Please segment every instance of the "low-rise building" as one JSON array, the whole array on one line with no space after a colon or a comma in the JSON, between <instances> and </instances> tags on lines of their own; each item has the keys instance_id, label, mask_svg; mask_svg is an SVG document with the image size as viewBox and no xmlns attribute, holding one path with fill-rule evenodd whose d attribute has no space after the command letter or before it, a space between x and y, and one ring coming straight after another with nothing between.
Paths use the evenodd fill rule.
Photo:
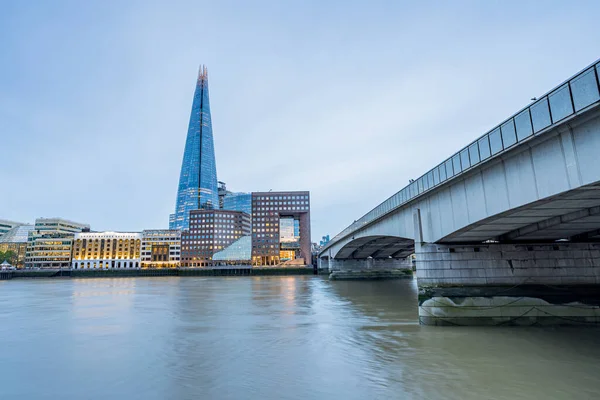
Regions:
<instances>
[{"instance_id":1,"label":"low-rise building","mask_svg":"<svg viewBox=\"0 0 600 400\"><path fill-rule=\"evenodd\" d=\"M71 256L73 240L75 233L90 229L89 225L75 222L59 218L38 218L35 222L34 228L29 232L28 236L25 260L25 268L69 269L71 265Z\"/></svg>"},{"instance_id":2,"label":"low-rise building","mask_svg":"<svg viewBox=\"0 0 600 400\"><path fill-rule=\"evenodd\" d=\"M250 235L250 216L245 213L237 211L221 210L194 210L190 212L189 221L189 229L183 232L181 238L181 267L204 267L213 265L212 257L215 253L224 249L243 236Z\"/></svg>"},{"instance_id":3,"label":"low-rise building","mask_svg":"<svg viewBox=\"0 0 600 400\"><path fill-rule=\"evenodd\" d=\"M27 244L29 232L34 229L34 225L21 225L13 228L0 237L0 253L12 253L12 257L8 261L14 266L18 268L24 268Z\"/></svg>"},{"instance_id":4,"label":"low-rise building","mask_svg":"<svg viewBox=\"0 0 600 400\"><path fill-rule=\"evenodd\" d=\"M6 233L12 229L21 225L26 225L25 223L21 223L2 219L0 219L0 237L1 237Z\"/></svg>"},{"instance_id":5,"label":"low-rise building","mask_svg":"<svg viewBox=\"0 0 600 400\"><path fill-rule=\"evenodd\" d=\"M81 269L135 269L140 268L141 258L140 256L142 235L140 233L118 232L83 232L74 234L73 249L71 268L76 270Z\"/></svg>"},{"instance_id":6,"label":"low-rise building","mask_svg":"<svg viewBox=\"0 0 600 400\"><path fill-rule=\"evenodd\" d=\"M145 230L142 232L141 255L141 268L176 268L180 266L181 238L181 230Z\"/></svg>"}]
</instances>

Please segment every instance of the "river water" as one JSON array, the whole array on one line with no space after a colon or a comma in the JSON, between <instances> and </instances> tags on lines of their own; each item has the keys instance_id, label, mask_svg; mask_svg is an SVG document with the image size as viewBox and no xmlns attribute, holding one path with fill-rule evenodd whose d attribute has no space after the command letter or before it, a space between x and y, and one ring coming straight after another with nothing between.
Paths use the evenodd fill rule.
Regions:
<instances>
[{"instance_id":1,"label":"river water","mask_svg":"<svg viewBox=\"0 0 600 400\"><path fill-rule=\"evenodd\" d=\"M0 282L0 399L409 399L600 399L600 330L592 328L522 328L426 327L417 324L416 280L367 282L332 282L318 277L148 278L15 280Z\"/></svg>"}]
</instances>

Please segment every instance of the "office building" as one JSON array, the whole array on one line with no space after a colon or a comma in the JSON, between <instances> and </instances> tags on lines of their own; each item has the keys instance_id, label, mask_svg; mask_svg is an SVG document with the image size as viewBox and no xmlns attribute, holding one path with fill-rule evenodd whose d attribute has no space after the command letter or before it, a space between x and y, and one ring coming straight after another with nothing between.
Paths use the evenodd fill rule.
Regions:
<instances>
[{"instance_id":1,"label":"office building","mask_svg":"<svg viewBox=\"0 0 600 400\"><path fill-rule=\"evenodd\" d=\"M218 185L219 209L223 209L223 201L225 196L230 192L227 190L226 183L221 181L218 181Z\"/></svg>"},{"instance_id":2,"label":"office building","mask_svg":"<svg viewBox=\"0 0 600 400\"><path fill-rule=\"evenodd\" d=\"M213 265L212 258L215 253L224 249L243 236L250 235L250 215L238 211L218 210L195 210L190 212L189 221L189 229L182 232L181 241L181 267L204 267Z\"/></svg>"},{"instance_id":3,"label":"office building","mask_svg":"<svg viewBox=\"0 0 600 400\"><path fill-rule=\"evenodd\" d=\"M176 268L180 266L181 236L181 230L145 230L142 232L141 253L141 268Z\"/></svg>"},{"instance_id":4,"label":"office building","mask_svg":"<svg viewBox=\"0 0 600 400\"><path fill-rule=\"evenodd\" d=\"M21 223L7 220L0 219L0 237L10 230L18 226L22 225L26 225L25 223Z\"/></svg>"},{"instance_id":5,"label":"office building","mask_svg":"<svg viewBox=\"0 0 600 400\"><path fill-rule=\"evenodd\" d=\"M240 211L246 213L251 216L252 212L252 194L248 193L238 192L239 193L228 192L223 198L223 204L222 208L226 210Z\"/></svg>"},{"instance_id":6,"label":"office building","mask_svg":"<svg viewBox=\"0 0 600 400\"><path fill-rule=\"evenodd\" d=\"M117 232L81 232L74 235L72 259L71 268L76 270L83 269L135 269L140 267L141 233Z\"/></svg>"},{"instance_id":7,"label":"office building","mask_svg":"<svg viewBox=\"0 0 600 400\"><path fill-rule=\"evenodd\" d=\"M288 264L311 264L310 219L310 197L308 191L300 191L296 192L252 192L252 264L256 266Z\"/></svg>"},{"instance_id":8,"label":"office building","mask_svg":"<svg viewBox=\"0 0 600 400\"><path fill-rule=\"evenodd\" d=\"M12 252L15 256L10 260L8 260L12 265L18 268L24 268L28 236L30 231L34 229L34 225L20 225L13 228L0 237L0 252L6 253L7 252Z\"/></svg>"},{"instance_id":9,"label":"office building","mask_svg":"<svg viewBox=\"0 0 600 400\"><path fill-rule=\"evenodd\" d=\"M175 213L169 217L169 228L184 230L189 227L190 210L218 208L219 203L216 166L209 99L207 68L203 66L199 72L195 90L182 164L176 201Z\"/></svg>"},{"instance_id":10,"label":"office building","mask_svg":"<svg viewBox=\"0 0 600 400\"><path fill-rule=\"evenodd\" d=\"M71 254L74 234L83 231L89 231L89 225L75 222L59 218L39 218L35 220L34 229L29 232L25 260L25 268L69 269L71 265Z\"/></svg>"}]
</instances>

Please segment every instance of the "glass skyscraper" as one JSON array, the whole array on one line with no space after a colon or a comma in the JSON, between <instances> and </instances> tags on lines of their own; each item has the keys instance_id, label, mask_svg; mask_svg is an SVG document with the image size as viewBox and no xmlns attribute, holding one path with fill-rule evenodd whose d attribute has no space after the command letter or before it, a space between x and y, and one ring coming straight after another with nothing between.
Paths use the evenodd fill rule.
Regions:
<instances>
[{"instance_id":1,"label":"glass skyscraper","mask_svg":"<svg viewBox=\"0 0 600 400\"><path fill-rule=\"evenodd\" d=\"M213 209L219 207L216 166L209 101L208 80L206 67L202 66L199 72L194 95L190 119L184 152L177 195L175 213L170 215L169 228L185 230L189 228L189 214L191 210L204 209Z\"/></svg>"}]
</instances>

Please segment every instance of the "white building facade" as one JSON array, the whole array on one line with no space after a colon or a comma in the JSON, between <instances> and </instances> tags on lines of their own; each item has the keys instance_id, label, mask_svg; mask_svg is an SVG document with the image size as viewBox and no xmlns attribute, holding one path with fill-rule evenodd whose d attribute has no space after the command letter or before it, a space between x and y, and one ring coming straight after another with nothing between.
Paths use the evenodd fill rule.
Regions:
<instances>
[{"instance_id":1,"label":"white building facade","mask_svg":"<svg viewBox=\"0 0 600 400\"><path fill-rule=\"evenodd\" d=\"M142 232L141 263L142 268L176 268L180 266L181 238L181 231L177 229L172 230L145 230Z\"/></svg>"}]
</instances>

